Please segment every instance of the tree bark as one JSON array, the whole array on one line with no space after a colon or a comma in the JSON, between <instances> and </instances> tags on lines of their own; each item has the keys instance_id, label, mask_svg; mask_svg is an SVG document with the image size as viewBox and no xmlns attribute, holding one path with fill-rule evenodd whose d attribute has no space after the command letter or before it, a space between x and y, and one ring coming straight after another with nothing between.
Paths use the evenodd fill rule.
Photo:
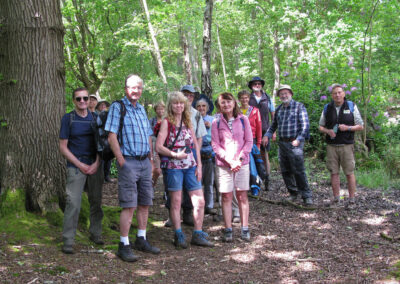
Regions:
<instances>
[{"instance_id":1,"label":"tree bark","mask_svg":"<svg viewBox=\"0 0 400 284\"><path fill-rule=\"evenodd\" d=\"M167 81L163 66L161 55L157 40L155 34L155 32L151 23L150 16L150 14L148 10L147 1L145 0L140 0L140 1L143 11L145 14L148 26L148 33L153 44L154 49L151 50L151 54L156 64L156 67L157 73L161 79L166 89L167 85Z\"/></svg>"},{"instance_id":2,"label":"tree bark","mask_svg":"<svg viewBox=\"0 0 400 284\"><path fill-rule=\"evenodd\" d=\"M187 37L189 46L189 53L192 69L192 78L193 84L198 86L199 84L199 71L198 56L197 47L194 40L192 38L190 30L188 30Z\"/></svg>"},{"instance_id":3,"label":"tree bark","mask_svg":"<svg viewBox=\"0 0 400 284\"><path fill-rule=\"evenodd\" d=\"M275 28L273 35L274 43L273 53L274 71L275 75L274 84L273 97L273 101L275 101L276 94L276 90L279 88L280 82L280 69L279 50L278 30L278 28Z\"/></svg>"},{"instance_id":4,"label":"tree bark","mask_svg":"<svg viewBox=\"0 0 400 284\"><path fill-rule=\"evenodd\" d=\"M223 73L225 85L225 90L228 90L228 83L227 78L225 65L223 52L221 43L219 33L219 29L218 25L216 25L217 39L219 49L221 58L221 62L223 70Z\"/></svg>"},{"instance_id":5,"label":"tree bark","mask_svg":"<svg viewBox=\"0 0 400 284\"><path fill-rule=\"evenodd\" d=\"M212 88L210 75L211 75L210 69L211 53L211 34L212 20L213 0L206 0L206 6L204 14L203 29L203 46L202 65L201 92L210 98L212 98Z\"/></svg>"},{"instance_id":6,"label":"tree bark","mask_svg":"<svg viewBox=\"0 0 400 284\"><path fill-rule=\"evenodd\" d=\"M58 208L57 197L63 200L65 177L65 163L58 149L59 141L58 136L61 117L65 111L63 38L64 32L59 0L42 1L38 0L24 1L2 0L0 4L0 17L3 21L0 30L0 72L4 77L0 84L0 118L3 122L0 131L1 142L0 147L0 181L2 189L24 189L27 195L27 209L38 211L52 211Z\"/></svg>"}]
</instances>

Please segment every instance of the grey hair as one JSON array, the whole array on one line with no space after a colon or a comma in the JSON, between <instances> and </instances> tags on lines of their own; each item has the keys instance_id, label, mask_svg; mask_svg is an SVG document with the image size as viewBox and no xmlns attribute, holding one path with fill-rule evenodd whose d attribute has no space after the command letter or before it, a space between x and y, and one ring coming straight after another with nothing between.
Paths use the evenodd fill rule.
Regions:
<instances>
[{"instance_id":1,"label":"grey hair","mask_svg":"<svg viewBox=\"0 0 400 284\"><path fill-rule=\"evenodd\" d=\"M207 107L207 111L208 111L210 107L208 102L203 98L201 99L199 99L196 103L196 109L199 103L205 103Z\"/></svg>"},{"instance_id":2,"label":"grey hair","mask_svg":"<svg viewBox=\"0 0 400 284\"><path fill-rule=\"evenodd\" d=\"M343 90L344 90L343 86L341 84L335 83L330 86L331 88L331 94L335 88L339 87Z\"/></svg>"}]
</instances>

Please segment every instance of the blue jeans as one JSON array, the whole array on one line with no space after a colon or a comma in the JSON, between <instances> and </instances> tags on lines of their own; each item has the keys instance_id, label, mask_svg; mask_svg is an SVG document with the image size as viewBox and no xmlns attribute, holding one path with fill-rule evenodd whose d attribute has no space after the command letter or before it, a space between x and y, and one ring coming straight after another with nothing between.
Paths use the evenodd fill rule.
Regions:
<instances>
[{"instance_id":1,"label":"blue jeans","mask_svg":"<svg viewBox=\"0 0 400 284\"><path fill-rule=\"evenodd\" d=\"M304 152L303 154L304 141L300 142L299 146L296 147L292 146L291 142L287 142L279 141L279 161L283 179L288 190L291 195L296 195L301 194L302 198L304 199L312 197L312 193L309 187L305 171L304 162Z\"/></svg>"}]
</instances>

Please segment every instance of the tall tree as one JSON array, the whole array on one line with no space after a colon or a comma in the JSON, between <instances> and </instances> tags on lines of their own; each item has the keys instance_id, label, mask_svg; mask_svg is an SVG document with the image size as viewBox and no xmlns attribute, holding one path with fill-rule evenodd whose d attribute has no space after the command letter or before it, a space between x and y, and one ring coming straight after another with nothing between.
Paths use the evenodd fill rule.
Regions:
<instances>
[{"instance_id":1,"label":"tall tree","mask_svg":"<svg viewBox=\"0 0 400 284\"><path fill-rule=\"evenodd\" d=\"M55 196L62 196L64 180L64 162L58 150L58 141L59 123L65 107L64 86L63 27L59 0L42 1L38 0L24 1L2 0L0 4L0 17L3 21L0 32L0 72L3 76L0 91L0 117L3 122L0 131L1 142L0 149L0 180L2 189L22 189L26 190L28 209L43 211L54 210L57 206Z\"/></svg>"},{"instance_id":2,"label":"tall tree","mask_svg":"<svg viewBox=\"0 0 400 284\"><path fill-rule=\"evenodd\" d=\"M203 44L202 67L202 73L201 88L201 92L206 95L210 98L212 98L212 88L210 75L211 75L210 69L211 55L211 34L212 20L213 0L206 0L206 5L204 13L203 30Z\"/></svg>"},{"instance_id":3,"label":"tall tree","mask_svg":"<svg viewBox=\"0 0 400 284\"><path fill-rule=\"evenodd\" d=\"M216 26L216 32L218 45L221 58L221 62L223 70L224 81L225 85L225 90L228 90L228 84L226 72L224 57L221 41L220 42L219 30L218 23Z\"/></svg>"},{"instance_id":4,"label":"tall tree","mask_svg":"<svg viewBox=\"0 0 400 284\"><path fill-rule=\"evenodd\" d=\"M147 0L140 0L141 5L147 21L149 37L150 37L153 44L153 49L151 49L151 53L156 65L157 71L158 74L162 81L166 88L167 86L167 81L166 76L164 70L161 54L160 50L153 27L151 22L150 15L147 4Z\"/></svg>"}]
</instances>

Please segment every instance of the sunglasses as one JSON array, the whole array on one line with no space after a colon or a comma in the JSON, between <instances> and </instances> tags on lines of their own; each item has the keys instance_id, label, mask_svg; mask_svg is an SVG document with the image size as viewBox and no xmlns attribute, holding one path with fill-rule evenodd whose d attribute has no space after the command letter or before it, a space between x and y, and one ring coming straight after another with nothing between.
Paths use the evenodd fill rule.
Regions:
<instances>
[{"instance_id":1,"label":"sunglasses","mask_svg":"<svg viewBox=\"0 0 400 284\"><path fill-rule=\"evenodd\" d=\"M257 82L253 83L253 85L262 85L262 83L260 82Z\"/></svg>"},{"instance_id":2,"label":"sunglasses","mask_svg":"<svg viewBox=\"0 0 400 284\"><path fill-rule=\"evenodd\" d=\"M82 98L83 100L83 101L87 102L89 98L88 96L83 96L85 97L77 97L75 98L77 102L81 102Z\"/></svg>"}]
</instances>

